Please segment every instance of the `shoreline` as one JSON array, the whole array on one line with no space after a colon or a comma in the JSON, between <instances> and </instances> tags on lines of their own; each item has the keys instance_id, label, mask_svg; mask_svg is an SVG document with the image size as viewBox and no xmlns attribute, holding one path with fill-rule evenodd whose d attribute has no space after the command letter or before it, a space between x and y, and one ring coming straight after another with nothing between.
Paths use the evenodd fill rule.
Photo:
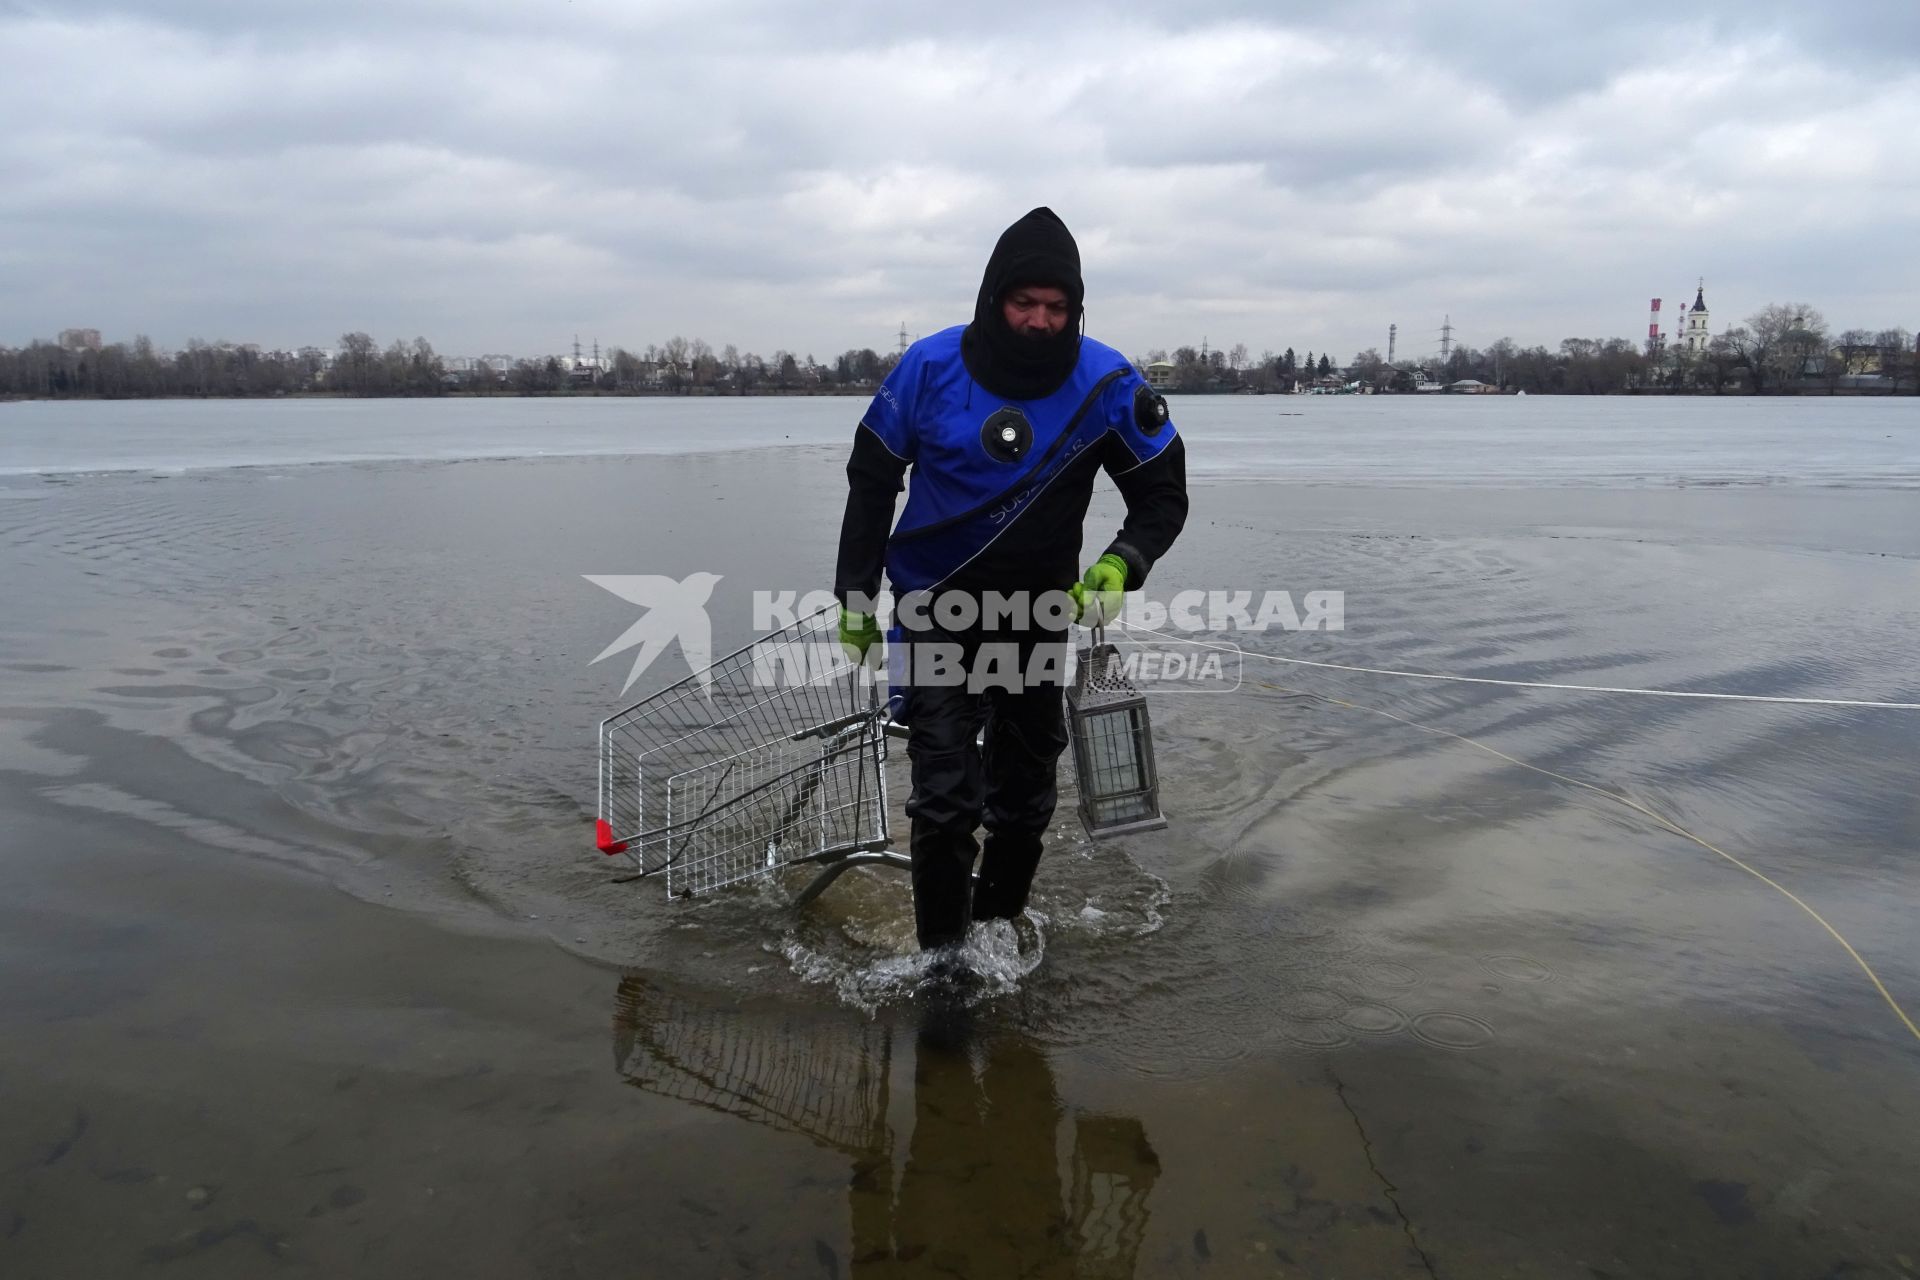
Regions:
<instances>
[{"instance_id":1,"label":"shoreline","mask_svg":"<svg viewBox=\"0 0 1920 1280\"><path fill-rule=\"evenodd\" d=\"M1689 491L1765 491L1912 492L1920 489L1920 474L1897 478L1873 476L1800 479L1780 477L1676 477L1654 481L1623 475L1573 479L1542 477L1523 480L1465 481L1445 476L1369 480L1345 477L1244 476L1230 468L1189 473L1188 483L1195 488L1215 489L1242 485L1289 490L1522 493L1546 490L1586 493L1661 493ZM0 488L86 480L137 477L153 480L199 478L228 473L302 472L326 469L412 469L505 464L560 464L590 462L635 462L666 459L715 460L751 454L841 452L839 443L745 444L729 448L642 451L478 454L450 457L353 457L157 466L0 469Z\"/></svg>"},{"instance_id":2,"label":"shoreline","mask_svg":"<svg viewBox=\"0 0 1920 1280\"><path fill-rule=\"evenodd\" d=\"M839 398L868 399L876 393L872 386L825 389L770 391L701 391L601 390L550 392L483 392L458 390L432 395L362 395L349 392L305 391L258 395L183 395L113 396L91 393L51 396L0 394L0 404L20 403L263 402L308 400L382 403L442 400L520 400L561 401L578 399L659 400L663 401ZM1797 388L1786 390L1717 392L1702 390L1637 389L1601 392L1535 390L1524 393L1526 398L1564 399L1791 400L1899 399L1920 397L1920 392L1858 388ZM1163 387L1160 393L1176 401L1190 400L1270 398L1283 399L1309 398L1312 393L1273 391L1181 391ZM1323 399L1382 399L1420 401L1466 397L1469 393L1419 393L1378 392L1355 396L1318 396ZM1517 396L1515 390L1480 393L1504 398Z\"/></svg>"},{"instance_id":3,"label":"shoreline","mask_svg":"<svg viewBox=\"0 0 1920 1280\"><path fill-rule=\"evenodd\" d=\"M1196 486L1249 478L1285 487L1644 490L1708 487L1920 488L1920 436L1911 413L1877 398L1822 400L1685 398L1667 405L1610 397L1498 398L1497 404L1458 397L1416 406L1396 397L1360 397L1333 408L1326 397L1205 396L1182 401L1177 417L1189 447L1188 476ZM207 476L226 470L537 461L742 456L809 459L796 481L839 487L843 478L811 466L810 448L844 454L859 418L854 397L579 398L571 399L470 398L459 401L365 401L331 397L299 401L105 402L22 401L0 421L0 480L114 475Z\"/></svg>"}]
</instances>

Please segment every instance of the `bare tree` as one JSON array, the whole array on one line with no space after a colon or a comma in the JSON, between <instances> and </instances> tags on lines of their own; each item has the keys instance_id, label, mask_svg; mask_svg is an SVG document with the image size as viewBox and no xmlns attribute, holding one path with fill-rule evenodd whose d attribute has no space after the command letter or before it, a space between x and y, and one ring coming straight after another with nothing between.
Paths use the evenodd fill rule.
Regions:
<instances>
[{"instance_id":1,"label":"bare tree","mask_svg":"<svg viewBox=\"0 0 1920 1280\"><path fill-rule=\"evenodd\" d=\"M1833 352L1844 374L1853 375L1867 372L1878 353L1878 346L1872 332L1856 328L1844 331L1834 341Z\"/></svg>"},{"instance_id":2,"label":"bare tree","mask_svg":"<svg viewBox=\"0 0 1920 1280\"><path fill-rule=\"evenodd\" d=\"M1920 370L1916 369L1917 350L1913 337L1906 329L1898 327L1877 332L1874 341L1879 350L1879 362L1882 376L1888 379L1892 393L1898 394L1903 385L1912 385L1916 392L1920 392Z\"/></svg>"},{"instance_id":3,"label":"bare tree","mask_svg":"<svg viewBox=\"0 0 1920 1280\"><path fill-rule=\"evenodd\" d=\"M640 359L622 347L615 347L612 352L610 364L616 390L631 391L638 388L642 375L642 365Z\"/></svg>"},{"instance_id":4,"label":"bare tree","mask_svg":"<svg viewBox=\"0 0 1920 1280\"><path fill-rule=\"evenodd\" d=\"M720 366L711 346L702 339L696 338L689 345L688 351L693 385L697 388L710 388L717 382Z\"/></svg>"},{"instance_id":5,"label":"bare tree","mask_svg":"<svg viewBox=\"0 0 1920 1280\"><path fill-rule=\"evenodd\" d=\"M1745 328L1735 327L1712 339L1702 354L1699 364L1716 395L1723 394L1735 370L1745 368L1751 374L1748 352L1752 345L1752 336Z\"/></svg>"},{"instance_id":6,"label":"bare tree","mask_svg":"<svg viewBox=\"0 0 1920 1280\"><path fill-rule=\"evenodd\" d=\"M377 346L368 334L356 331L341 335L339 349L328 377L329 387L354 395L373 395L379 358Z\"/></svg>"},{"instance_id":7,"label":"bare tree","mask_svg":"<svg viewBox=\"0 0 1920 1280\"><path fill-rule=\"evenodd\" d=\"M1199 351L1189 346L1183 346L1173 351L1171 359L1175 366L1172 385L1180 391L1200 391L1206 388L1211 372L1201 358Z\"/></svg>"},{"instance_id":8,"label":"bare tree","mask_svg":"<svg viewBox=\"0 0 1920 1280\"><path fill-rule=\"evenodd\" d=\"M1830 395L1835 394L1843 381L1860 372L1868 354L1872 352L1871 333L1856 329L1843 332L1839 337L1824 343L1820 362L1819 375Z\"/></svg>"},{"instance_id":9,"label":"bare tree","mask_svg":"<svg viewBox=\"0 0 1920 1280\"><path fill-rule=\"evenodd\" d=\"M751 393L765 381L767 373L765 362L756 354L748 353L741 356L736 376L739 386L739 392L743 395Z\"/></svg>"},{"instance_id":10,"label":"bare tree","mask_svg":"<svg viewBox=\"0 0 1920 1280\"><path fill-rule=\"evenodd\" d=\"M1818 310L1804 303L1788 304L1768 304L1748 318L1745 327L1736 327L1723 335L1727 345L1747 371L1755 394L1763 393L1770 387L1799 381L1820 350L1824 350L1826 325Z\"/></svg>"},{"instance_id":11,"label":"bare tree","mask_svg":"<svg viewBox=\"0 0 1920 1280\"><path fill-rule=\"evenodd\" d=\"M1663 361L1666 384L1672 391L1679 392L1691 390L1698 375L1699 361L1696 353L1683 343L1675 342L1665 349Z\"/></svg>"},{"instance_id":12,"label":"bare tree","mask_svg":"<svg viewBox=\"0 0 1920 1280\"><path fill-rule=\"evenodd\" d=\"M1487 350L1486 357L1492 364L1490 382L1497 387L1505 387L1512 372L1517 348L1512 338L1503 336L1495 341Z\"/></svg>"},{"instance_id":13,"label":"bare tree","mask_svg":"<svg viewBox=\"0 0 1920 1280\"><path fill-rule=\"evenodd\" d=\"M676 335L661 346L660 355L663 371L663 381L669 391L675 393L682 393L688 384L690 373L689 344L684 337Z\"/></svg>"}]
</instances>

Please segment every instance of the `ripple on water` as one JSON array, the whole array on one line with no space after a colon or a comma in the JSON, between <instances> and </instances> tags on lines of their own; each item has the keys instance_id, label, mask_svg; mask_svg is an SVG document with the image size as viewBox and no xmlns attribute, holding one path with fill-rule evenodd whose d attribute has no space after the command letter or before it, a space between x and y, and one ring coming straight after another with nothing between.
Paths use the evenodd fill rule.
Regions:
<instances>
[{"instance_id":1,"label":"ripple on water","mask_svg":"<svg viewBox=\"0 0 1920 1280\"><path fill-rule=\"evenodd\" d=\"M1311 1021L1337 1019L1352 1003L1350 997L1326 987L1302 987L1282 994L1277 1003L1277 1012L1284 1018Z\"/></svg>"},{"instance_id":2,"label":"ripple on water","mask_svg":"<svg viewBox=\"0 0 1920 1280\"><path fill-rule=\"evenodd\" d=\"M1397 989L1408 989L1421 984L1422 976L1418 971L1408 966L1388 961L1369 961L1359 967L1356 977L1364 984Z\"/></svg>"},{"instance_id":3,"label":"ripple on water","mask_svg":"<svg viewBox=\"0 0 1920 1280\"><path fill-rule=\"evenodd\" d=\"M1413 1035L1428 1045L1454 1050L1470 1050L1484 1046L1494 1038L1494 1030L1490 1024L1466 1014L1443 1010L1434 1010L1415 1015L1409 1024Z\"/></svg>"},{"instance_id":4,"label":"ripple on water","mask_svg":"<svg viewBox=\"0 0 1920 1280\"><path fill-rule=\"evenodd\" d=\"M1338 1020L1340 1024L1354 1031L1370 1035L1392 1035L1408 1027L1408 1018L1398 1010L1378 1002L1361 1000L1350 1004L1339 1016Z\"/></svg>"},{"instance_id":5,"label":"ripple on water","mask_svg":"<svg viewBox=\"0 0 1920 1280\"><path fill-rule=\"evenodd\" d=\"M1339 1048L1352 1043L1352 1037L1339 1023L1327 1020L1287 1021L1280 1025L1278 1034L1283 1041L1300 1047L1321 1050Z\"/></svg>"},{"instance_id":6,"label":"ripple on water","mask_svg":"<svg viewBox=\"0 0 1920 1280\"><path fill-rule=\"evenodd\" d=\"M1546 966L1527 957L1514 955L1491 955L1479 958L1481 966L1494 975L1516 981L1539 982L1550 980L1554 972Z\"/></svg>"}]
</instances>

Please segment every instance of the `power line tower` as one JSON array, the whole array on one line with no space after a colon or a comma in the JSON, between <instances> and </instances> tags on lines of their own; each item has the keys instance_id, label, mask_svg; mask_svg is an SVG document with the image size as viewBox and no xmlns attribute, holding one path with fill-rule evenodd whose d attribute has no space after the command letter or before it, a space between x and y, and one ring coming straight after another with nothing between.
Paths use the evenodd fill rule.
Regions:
<instances>
[{"instance_id":1,"label":"power line tower","mask_svg":"<svg viewBox=\"0 0 1920 1280\"><path fill-rule=\"evenodd\" d=\"M1453 345L1453 327L1450 322L1450 315L1443 317L1443 324L1440 331L1440 357L1443 364L1449 359Z\"/></svg>"},{"instance_id":2,"label":"power line tower","mask_svg":"<svg viewBox=\"0 0 1920 1280\"><path fill-rule=\"evenodd\" d=\"M573 341L573 357L576 365L581 361L581 345L576 332Z\"/></svg>"},{"instance_id":3,"label":"power line tower","mask_svg":"<svg viewBox=\"0 0 1920 1280\"><path fill-rule=\"evenodd\" d=\"M907 330L904 320L901 323L898 335L898 352L903 357L909 344Z\"/></svg>"},{"instance_id":4,"label":"power line tower","mask_svg":"<svg viewBox=\"0 0 1920 1280\"><path fill-rule=\"evenodd\" d=\"M1390 366L1394 361L1397 342L1397 324L1389 324L1389 344L1387 356L1387 362Z\"/></svg>"}]
</instances>

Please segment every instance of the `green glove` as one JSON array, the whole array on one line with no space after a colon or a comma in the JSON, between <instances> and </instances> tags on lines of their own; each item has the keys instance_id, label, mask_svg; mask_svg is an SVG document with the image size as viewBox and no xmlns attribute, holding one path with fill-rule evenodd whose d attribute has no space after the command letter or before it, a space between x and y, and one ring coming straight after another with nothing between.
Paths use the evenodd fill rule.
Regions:
<instances>
[{"instance_id":1,"label":"green glove","mask_svg":"<svg viewBox=\"0 0 1920 1280\"><path fill-rule=\"evenodd\" d=\"M1106 553L1087 569L1082 580L1071 587L1070 592L1076 606L1076 620L1091 626L1102 626L1120 614L1129 569L1125 561L1115 553Z\"/></svg>"},{"instance_id":2,"label":"green glove","mask_svg":"<svg viewBox=\"0 0 1920 1280\"><path fill-rule=\"evenodd\" d=\"M881 633L876 616L852 611L842 605L839 613L838 630L839 641L850 662L860 666L865 663L870 650L875 648L881 640Z\"/></svg>"}]
</instances>

